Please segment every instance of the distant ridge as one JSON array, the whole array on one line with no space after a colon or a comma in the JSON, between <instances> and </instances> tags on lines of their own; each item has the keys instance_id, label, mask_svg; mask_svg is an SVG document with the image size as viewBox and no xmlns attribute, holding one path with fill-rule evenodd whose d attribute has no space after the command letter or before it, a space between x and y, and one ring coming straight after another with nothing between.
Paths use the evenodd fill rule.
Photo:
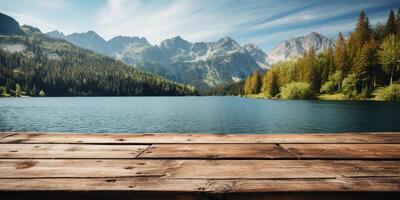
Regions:
<instances>
[{"instance_id":1,"label":"distant ridge","mask_svg":"<svg viewBox=\"0 0 400 200\"><path fill-rule=\"evenodd\" d=\"M16 20L9 16L2 13L0 13L0 35L8 35L6 36L13 35L24 35L25 33L20 27L18 22Z\"/></svg>"},{"instance_id":2,"label":"distant ridge","mask_svg":"<svg viewBox=\"0 0 400 200\"><path fill-rule=\"evenodd\" d=\"M334 41L316 32L312 32L307 35L295 38L292 38L279 45L268 53L268 60L271 64L276 63L280 61L284 61L288 59L300 57L306 51L308 51L312 46L316 52L319 53L325 49L329 47L334 47L335 45Z\"/></svg>"}]
</instances>

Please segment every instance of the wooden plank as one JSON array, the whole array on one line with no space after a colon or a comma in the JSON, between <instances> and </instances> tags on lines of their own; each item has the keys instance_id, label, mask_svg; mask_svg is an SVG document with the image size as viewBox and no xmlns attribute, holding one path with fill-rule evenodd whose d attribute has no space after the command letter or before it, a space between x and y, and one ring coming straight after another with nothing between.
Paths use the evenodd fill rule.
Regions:
<instances>
[{"instance_id":1,"label":"wooden plank","mask_svg":"<svg viewBox=\"0 0 400 200\"><path fill-rule=\"evenodd\" d=\"M342 161L330 160L162 160L158 159L110 160L76 159L70 160L58 159L54 160L46 159L0 159L0 178L67 178L108 177L106 178L153 176L158 177L184 179L288 179L311 178L362 177L386 177L391 176L398 177L400 173L400 161L362 161L346 160Z\"/></svg>"},{"instance_id":2,"label":"wooden plank","mask_svg":"<svg viewBox=\"0 0 400 200\"><path fill-rule=\"evenodd\" d=\"M302 192L298 193L298 192L293 193L289 192L276 192L274 193L246 193L234 194L232 193L224 194L222 199L237 200L244 200L242 199L249 200L375 200L379 199L392 200L399 200L399 192L324 192L320 193L308 192Z\"/></svg>"},{"instance_id":3,"label":"wooden plank","mask_svg":"<svg viewBox=\"0 0 400 200\"><path fill-rule=\"evenodd\" d=\"M0 143L86 143L106 143L129 144L143 144L166 143L383 143L400 144L400 133L359 133L319 134L82 134L60 133L46 133L34 132L30 133L20 132L4 132L0 134L12 134L7 137L0 138Z\"/></svg>"},{"instance_id":4,"label":"wooden plank","mask_svg":"<svg viewBox=\"0 0 400 200\"><path fill-rule=\"evenodd\" d=\"M2 199L11 200L25 199L34 200L72 200L90 200L94 199L99 200L125 200L129 199L136 200L209 200L216 199L208 196L212 196L204 193L190 193L178 192L174 193L170 192L159 192L121 191L68 191L62 190L64 191L6 191L4 192L0 191L0 195Z\"/></svg>"},{"instance_id":5,"label":"wooden plank","mask_svg":"<svg viewBox=\"0 0 400 200\"><path fill-rule=\"evenodd\" d=\"M155 144L146 149L138 158L195 158L212 159L221 158L228 159L226 158L235 159L286 159L290 158L295 159L297 158L277 145L271 144Z\"/></svg>"},{"instance_id":6,"label":"wooden plank","mask_svg":"<svg viewBox=\"0 0 400 200\"><path fill-rule=\"evenodd\" d=\"M328 158L331 159L400 159L400 144L283 144L280 146L295 154L300 158L326 159Z\"/></svg>"},{"instance_id":7,"label":"wooden plank","mask_svg":"<svg viewBox=\"0 0 400 200\"><path fill-rule=\"evenodd\" d=\"M52 177L52 178L59 177L79 178L88 177L92 178L99 177L130 177L153 176L165 176L164 170L175 163L168 160L153 160L149 162L142 160L123 160L79 159L58 159L54 160L46 159L0 159L0 178L36 178L43 177L41 178Z\"/></svg>"},{"instance_id":8,"label":"wooden plank","mask_svg":"<svg viewBox=\"0 0 400 200\"><path fill-rule=\"evenodd\" d=\"M261 180L252 179L244 180L216 180L194 179L168 179L156 177L135 177L133 178L117 178L113 179L97 178L68 179L64 178L44 179L1 179L0 190L3 191L118 191L179 192L197 192L220 193L262 192L368 192L396 192L400 191L400 177L362 178L334 179L293 179Z\"/></svg>"},{"instance_id":9,"label":"wooden plank","mask_svg":"<svg viewBox=\"0 0 400 200\"><path fill-rule=\"evenodd\" d=\"M173 168L169 168L165 171L169 177L177 178L218 179L282 179L305 178L324 178L347 177L369 177L396 176L400 176L400 161L375 161L339 160L186 160L181 162L178 166Z\"/></svg>"},{"instance_id":10,"label":"wooden plank","mask_svg":"<svg viewBox=\"0 0 400 200\"><path fill-rule=\"evenodd\" d=\"M28 158L26 159L35 158L101 158L135 158L146 149L150 145L96 145L68 144L2 144L0 147L0 158Z\"/></svg>"}]
</instances>

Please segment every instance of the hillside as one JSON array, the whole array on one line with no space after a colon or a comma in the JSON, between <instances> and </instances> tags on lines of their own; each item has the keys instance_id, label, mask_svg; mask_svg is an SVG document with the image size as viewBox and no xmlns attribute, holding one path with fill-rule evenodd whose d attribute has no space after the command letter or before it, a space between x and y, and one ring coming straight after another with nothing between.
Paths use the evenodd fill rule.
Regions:
<instances>
[{"instance_id":1,"label":"hillside","mask_svg":"<svg viewBox=\"0 0 400 200\"><path fill-rule=\"evenodd\" d=\"M24 35L24 31L20 28L19 23L14 19L13 18L2 13L0 13L0 35Z\"/></svg>"},{"instance_id":2,"label":"hillside","mask_svg":"<svg viewBox=\"0 0 400 200\"><path fill-rule=\"evenodd\" d=\"M21 36L0 36L0 95L14 95L19 96L23 95L34 96L44 95L49 96L143 96L156 95L194 95L197 93L193 87L175 83L159 76L144 72L136 69L112 58L78 47L64 40L50 38L32 27L25 26L24 29L28 31Z\"/></svg>"}]
</instances>

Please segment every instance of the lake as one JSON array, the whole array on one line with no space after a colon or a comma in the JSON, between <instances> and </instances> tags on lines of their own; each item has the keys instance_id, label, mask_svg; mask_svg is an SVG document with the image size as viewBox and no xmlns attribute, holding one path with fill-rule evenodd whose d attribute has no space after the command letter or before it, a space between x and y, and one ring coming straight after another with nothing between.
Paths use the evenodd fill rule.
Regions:
<instances>
[{"instance_id":1,"label":"lake","mask_svg":"<svg viewBox=\"0 0 400 200\"><path fill-rule=\"evenodd\" d=\"M400 104L387 102L357 101L309 101L249 99L236 97L57 97L53 98L0 98L0 131L48 131L71 132L87 132L91 133L106 132L115 132L123 133L127 132L164 133L266 133L299 133L322 132L351 132L374 131L400 131Z\"/></svg>"}]
</instances>

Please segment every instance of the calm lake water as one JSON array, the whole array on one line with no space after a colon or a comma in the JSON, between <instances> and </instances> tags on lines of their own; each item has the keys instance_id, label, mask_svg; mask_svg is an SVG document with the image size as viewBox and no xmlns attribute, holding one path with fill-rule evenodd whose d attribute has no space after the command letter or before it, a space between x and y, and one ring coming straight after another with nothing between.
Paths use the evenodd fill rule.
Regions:
<instances>
[{"instance_id":1,"label":"calm lake water","mask_svg":"<svg viewBox=\"0 0 400 200\"><path fill-rule=\"evenodd\" d=\"M59 98L0 98L0 131L50 131L73 132L162 132L215 133L286 133L376 131L400 131L400 104L387 102L349 101L297 101L248 99L236 97L65 97Z\"/></svg>"}]
</instances>

